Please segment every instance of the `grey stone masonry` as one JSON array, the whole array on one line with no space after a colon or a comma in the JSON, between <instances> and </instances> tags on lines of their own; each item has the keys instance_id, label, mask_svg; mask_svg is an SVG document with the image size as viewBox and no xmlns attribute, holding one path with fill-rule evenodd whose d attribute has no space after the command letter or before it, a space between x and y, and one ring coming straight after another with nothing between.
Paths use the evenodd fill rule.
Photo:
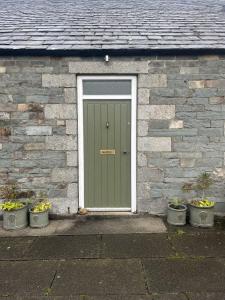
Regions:
<instances>
[{"instance_id":1,"label":"grey stone masonry","mask_svg":"<svg viewBox=\"0 0 225 300\"><path fill-rule=\"evenodd\" d=\"M216 208L219 213L225 212L224 200L225 156L225 56L210 55L203 56L154 57L112 57L107 65L102 58L63 57L59 58L47 57L0 57L0 186L8 180L16 180L23 190L46 191L52 203L52 213L65 215L77 213L79 205L78 187L79 183L78 172L79 164L78 155L79 151L78 142L77 75L137 75L137 81L137 211L155 214L165 214L167 205L167 201L173 197L180 197L188 199L189 195L183 194L181 188L184 183L194 180L202 172L211 172L215 182L209 193L209 198L218 202Z\"/></svg>"}]
</instances>

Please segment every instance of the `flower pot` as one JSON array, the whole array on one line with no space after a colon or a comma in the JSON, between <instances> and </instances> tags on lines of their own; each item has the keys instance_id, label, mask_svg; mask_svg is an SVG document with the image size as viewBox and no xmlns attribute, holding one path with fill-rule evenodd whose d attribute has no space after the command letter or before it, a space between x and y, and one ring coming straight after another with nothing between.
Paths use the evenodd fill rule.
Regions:
<instances>
[{"instance_id":1,"label":"flower pot","mask_svg":"<svg viewBox=\"0 0 225 300\"><path fill-rule=\"evenodd\" d=\"M213 227L214 223L214 206L208 207L198 207L191 204L190 203L189 209L190 207L190 224L195 227Z\"/></svg>"},{"instance_id":2,"label":"flower pot","mask_svg":"<svg viewBox=\"0 0 225 300\"><path fill-rule=\"evenodd\" d=\"M168 204L167 221L169 224L173 225L177 225L177 226L181 225L185 225L186 223L186 218L187 206L183 204L178 207L180 208L177 208L173 207L173 204Z\"/></svg>"},{"instance_id":3,"label":"flower pot","mask_svg":"<svg viewBox=\"0 0 225 300\"><path fill-rule=\"evenodd\" d=\"M46 227L49 223L49 210L48 210L41 212L33 212L30 208L29 212L30 222L30 227L35 228L39 228Z\"/></svg>"},{"instance_id":4,"label":"flower pot","mask_svg":"<svg viewBox=\"0 0 225 300\"><path fill-rule=\"evenodd\" d=\"M23 228L27 227L28 223L28 212L27 205L24 206L24 207L10 211L3 211L3 228L7 230L23 229Z\"/></svg>"}]
</instances>

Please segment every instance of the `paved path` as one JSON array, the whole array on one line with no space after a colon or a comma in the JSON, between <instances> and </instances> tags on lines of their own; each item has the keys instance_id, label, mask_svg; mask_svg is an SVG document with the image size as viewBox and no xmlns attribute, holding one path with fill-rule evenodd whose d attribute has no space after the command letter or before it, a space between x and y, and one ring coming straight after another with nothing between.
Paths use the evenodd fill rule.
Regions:
<instances>
[{"instance_id":1,"label":"paved path","mask_svg":"<svg viewBox=\"0 0 225 300\"><path fill-rule=\"evenodd\" d=\"M213 230L198 230L187 227L183 228L169 228L168 233L120 234L70 235L31 237L0 237L0 299L11 300L53 299L96 300L225 300L225 229L223 225Z\"/></svg>"}]
</instances>

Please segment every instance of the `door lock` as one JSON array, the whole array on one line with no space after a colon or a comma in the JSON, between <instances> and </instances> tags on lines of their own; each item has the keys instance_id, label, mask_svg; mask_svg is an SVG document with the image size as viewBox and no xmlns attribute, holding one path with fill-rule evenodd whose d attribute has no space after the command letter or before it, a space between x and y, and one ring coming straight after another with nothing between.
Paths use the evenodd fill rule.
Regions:
<instances>
[{"instance_id":1,"label":"door lock","mask_svg":"<svg viewBox=\"0 0 225 300\"><path fill-rule=\"evenodd\" d=\"M108 121L106 123L106 128L108 129L110 125Z\"/></svg>"}]
</instances>

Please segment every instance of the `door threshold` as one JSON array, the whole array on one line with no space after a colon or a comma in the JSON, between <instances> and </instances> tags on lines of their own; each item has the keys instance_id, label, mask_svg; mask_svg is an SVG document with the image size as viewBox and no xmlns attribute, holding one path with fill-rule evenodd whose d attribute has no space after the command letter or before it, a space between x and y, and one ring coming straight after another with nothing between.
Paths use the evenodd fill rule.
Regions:
<instances>
[{"instance_id":1,"label":"door threshold","mask_svg":"<svg viewBox=\"0 0 225 300\"><path fill-rule=\"evenodd\" d=\"M124 216L133 215L133 213L129 211L128 213L128 211L124 212L120 211L115 212L111 211L104 211L106 212L100 211L88 211L87 215L92 216Z\"/></svg>"}]
</instances>

